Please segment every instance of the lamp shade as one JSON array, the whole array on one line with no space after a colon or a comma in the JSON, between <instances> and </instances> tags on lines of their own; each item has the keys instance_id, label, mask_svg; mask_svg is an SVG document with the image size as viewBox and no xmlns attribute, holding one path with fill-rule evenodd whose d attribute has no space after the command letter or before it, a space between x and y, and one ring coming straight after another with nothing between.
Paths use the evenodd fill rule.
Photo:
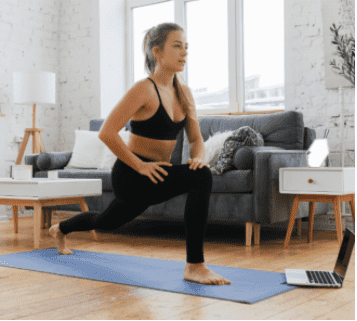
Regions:
<instances>
[{"instance_id":1,"label":"lamp shade","mask_svg":"<svg viewBox=\"0 0 357 321\"><path fill-rule=\"evenodd\" d=\"M19 104L56 104L55 93L55 84L56 82L55 73L47 72L13 72L13 83L14 103Z\"/></svg>"}]
</instances>

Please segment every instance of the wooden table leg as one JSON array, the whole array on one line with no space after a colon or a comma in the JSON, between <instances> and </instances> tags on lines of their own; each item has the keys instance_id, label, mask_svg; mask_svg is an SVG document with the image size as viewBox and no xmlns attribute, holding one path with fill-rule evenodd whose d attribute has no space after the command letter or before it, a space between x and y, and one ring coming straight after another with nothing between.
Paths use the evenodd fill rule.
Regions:
<instances>
[{"instance_id":1,"label":"wooden table leg","mask_svg":"<svg viewBox=\"0 0 357 321\"><path fill-rule=\"evenodd\" d=\"M296 220L297 226L297 235L300 236L301 236L302 232L302 218L300 218Z\"/></svg>"},{"instance_id":2,"label":"wooden table leg","mask_svg":"<svg viewBox=\"0 0 357 321\"><path fill-rule=\"evenodd\" d=\"M41 203L37 202L34 202L34 247L35 249L39 249L40 241L41 223L42 206Z\"/></svg>"},{"instance_id":3,"label":"wooden table leg","mask_svg":"<svg viewBox=\"0 0 357 321\"><path fill-rule=\"evenodd\" d=\"M336 230L337 234L338 242L341 246L342 243L342 222L340 204L341 204L340 200L340 196L335 196L333 201L335 218Z\"/></svg>"},{"instance_id":4,"label":"wooden table leg","mask_svg":"<svg viewBox=\"0 0 357 321\"><path fill-rule=\"evenodd\" d=\"M284 248L287 248L290 241L291 236L295 221L297 213L299 207L300 199L299 195L296 195L294 199L291 212L290 217L287 234L286 237L284 244Z\"/></svg>"},{"instance_id":5,"label":"wooden table leg","mask_svg":"<svg viewBox=\"0 0 357 321\"><path fill-rule=\"evenodd\" d=\"M86 202L84 196L80 201L80 203L79 204L82 212L88 212L88 210L89 210ZM91 230L90 232L92 236L95 241L98 241L98 236L96 232L94 231L96 230Z\"/></svg>"},{"instance_id":6,"label":"wooden table leg","mask_svg":"<svg viewBox=\"0 0 357 321\"><path fill-rule=\"evenodd\" d=\"M17 233L18 233L18 209L19 209L17 205L13 205L12 208L13 212L14 228L14 232Z\"/></svg>"},{"instance_id":7,"label":"wooden table leg","mask_svg":"<svg viewBox=\"0 0 357 321\"><path fill-rule=\"evenodd\" d=\"M309 227L308 242L310 243L312 242L313 234L314 215L315 211L315 202L309 202Z\"/></svg>"}]
</instances>

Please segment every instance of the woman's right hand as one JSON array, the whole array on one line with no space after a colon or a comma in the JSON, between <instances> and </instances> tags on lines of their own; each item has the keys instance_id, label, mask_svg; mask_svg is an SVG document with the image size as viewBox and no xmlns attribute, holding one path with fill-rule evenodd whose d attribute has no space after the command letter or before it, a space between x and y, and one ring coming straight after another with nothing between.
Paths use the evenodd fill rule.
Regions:
<instances>
[{"instance_id":1,"label":"woman's right hand","mask_svg":"<svg viewBox=\"0 0 357 321\"><path fill-rule=\"evenodd\" d=\"M167 176L168 174L163 168L158 165L161 165L172 166L172 164L168 162L161 161L159 162L143 162L141 166L140 165L139 173L143 175L148 176L156 185L157 183L158 182L154 179L156 178L162 181L164 181L164 180L159 173L163 173L162 174Z\"/></svg>"}]
</instances>

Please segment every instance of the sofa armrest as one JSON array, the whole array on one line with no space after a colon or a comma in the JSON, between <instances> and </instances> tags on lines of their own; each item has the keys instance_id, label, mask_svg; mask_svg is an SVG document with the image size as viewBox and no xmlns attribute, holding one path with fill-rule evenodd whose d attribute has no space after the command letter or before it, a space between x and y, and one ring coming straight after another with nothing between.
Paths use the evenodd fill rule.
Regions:
<instances>
[{"instance_id":1,"label":"sofa armrest","mask_svg":"<svg viewBox=\"0 0 357 321\"><path fill-rule=\"evenodd\" d=\"M304 127L304 150L308 150L312 143L316 138L316 133L315 129L310 128L306 127Z\"/></svg>"},{"instance_id":2,"label":"sofa armrest","mask_svg":"<svg viewBox=\"0 0 357 321\"><path fill-rule=\"evenodd\" d=\"M72 156L73 152L71 151L68 151L64 152L44 152L39 155L38 156L36 162L37 167L41 170L43 171L54 170L62 169L67 166Z\"/></svg>"},{"instance_id":3,"label":"sofa armrest","mask_svg":"<svg viewBox=\"0 0 357 321\"><path fill-rule=\"evenodd\" d=\"M73 152L71 151L66 151L62 152L46 152L39 154L33 154L25 156L25 165L32 165L33 167L33 177L35 177L35 173L42 170L37 165L38 158L41 154L41 158L46 161L45 167L48 167L45 170L55 169L54 168L58 169L55 164L57 159L61 159L60 163L64 163L59 167L63 168L67 165L71 157Z\"/></svg>"},{"instance_id":4,"label":"sofa armrest","mask_svg":"<svg viewBox=\"0 0 357 321\"><path fill-rule=\"evenodd\" d=\"M37 158L39 154L32 154L30 155L26 155L25 158L25 165L32 165L33 167L33 177L35 177L35 173L40 170L37 166L36 164Z\"/></svg>"},{"instance_id":5,"label":"sofa armrest","mask_svg":"<svg viewBox=\"0 0 357 321\"><path fill-rule=\"evenodd\" d=\"M257 150L254 156L254 175L253 202L253 222L273 224L273 223L286 221L289 219L295 194L281 194L279 191L279 169L286 167L307 167L306 156L306 151L302 150ZM299 212L297 218L299 218Z\"/></svg>"}]
</instances>

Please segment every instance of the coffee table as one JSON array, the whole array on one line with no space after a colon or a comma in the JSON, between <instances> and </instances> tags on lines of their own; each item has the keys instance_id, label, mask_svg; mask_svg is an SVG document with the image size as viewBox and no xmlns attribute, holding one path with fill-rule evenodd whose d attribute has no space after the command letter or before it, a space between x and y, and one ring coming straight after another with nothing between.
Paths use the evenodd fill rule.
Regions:
<instances>
[{"instance_id":1,"label":"coffee table","mask_svg":"<svg viewBox=\"0 0 357 321\"><path fill-rule=\"evenodd\" d=\"M44 223L43 207L49 206L73 204L79 204L82 212L88 211L88 207L84 196L100 196L102 193L102 179L74 179L62 178L54 180L50 180L47 178L33 178L30 180L17 180L10 178L0 178L0 205L11 205L13 210L14 228L15 233L18 233L18 206L29 206L34 207L34 248L39 250L40 238L40 230ZM91 234L94 239L98 240L95 230L91 230Z\"/></svg>"}]
</instances>

